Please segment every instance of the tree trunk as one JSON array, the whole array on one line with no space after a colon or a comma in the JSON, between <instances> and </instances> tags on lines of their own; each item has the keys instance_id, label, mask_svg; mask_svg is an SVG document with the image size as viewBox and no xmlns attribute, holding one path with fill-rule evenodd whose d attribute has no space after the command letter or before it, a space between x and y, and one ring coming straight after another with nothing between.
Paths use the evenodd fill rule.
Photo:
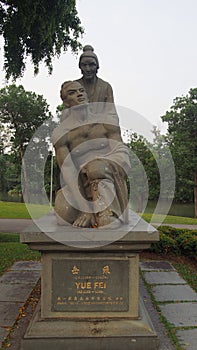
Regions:
<instances>
[{"instance_id":1,"label":"tree trunk","mask_svg":"<svg viewBox=\"0 0 197 350\"><path fill-rule=\"evenodd\" d=\"M194 203L195 213L195 217L197 217L197 171L196 169L194 176Z\"/></svg>"},{"instance_id":2,"label":"tree trunk","mask_svg":"<svg viewBox=\"0 0 197 350\"><path fill-rule=\"evenodd\" d=\"M21 158L22 164L23 180L23 197L25 200L25 202L29 203L29 198L28 183L26 168L25 159L24 161L23 152L21 149Z\"/></svg>"}]
</instances>

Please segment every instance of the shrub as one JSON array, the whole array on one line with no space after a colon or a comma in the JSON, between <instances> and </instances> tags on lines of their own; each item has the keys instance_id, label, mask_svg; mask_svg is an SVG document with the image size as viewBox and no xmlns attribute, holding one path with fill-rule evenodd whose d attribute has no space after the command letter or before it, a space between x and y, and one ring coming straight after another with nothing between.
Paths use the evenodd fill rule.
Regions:
<instances>
[{"instance_id":1,"label":"shrub","mask_svg":"<svg viewBox=\"0 0 197 350\"><path fill-rule=\"evenodd\" d=\"M184 232L188 232L188 229L180 229L169 226L160 226L158 229L158 231L163 233L174 239L178 236Z\"/></svg>"},{"instance_id":2,"label":"shrub","mask_svg":"<svg viewBox=\"0 0 197 350\"><path fill-rule=\"evenodd\" d=\"M153 243L151 246L151 251L156 253L165 254L172 253L177 254L178 252L177 243L176 245L176 240L166 234L161 232L160 234L160 238L159 242Z\"/></svg>"},{"instance_id":3,"label":"shrub","mask_svg":"<svg viewBox=\"0 0 197 350\"><path fill-rule=\"evenodd\" d=\"M164 254L168 254L168 253L184 255L191 257L196 257L197 255L197 231L195 230L182 229L178 229L168 226L162 226L158 228L158 231L160 231L160 241L151 245L151 249L150 250L155 253Z\"/></svg>"},{"instance_id":4,"label":"shrub","mask_svg":"<svg viewBox=\"0 0 197 350\"><path fill-rule=\"evenodd\" d=\"M191 232L188 231L183 233L178 237L177 238L177 243L180 249L183 254L192 257L196 257L197 255L197 237L196 233L191 231Z\"/></svg>"}]
</instances>

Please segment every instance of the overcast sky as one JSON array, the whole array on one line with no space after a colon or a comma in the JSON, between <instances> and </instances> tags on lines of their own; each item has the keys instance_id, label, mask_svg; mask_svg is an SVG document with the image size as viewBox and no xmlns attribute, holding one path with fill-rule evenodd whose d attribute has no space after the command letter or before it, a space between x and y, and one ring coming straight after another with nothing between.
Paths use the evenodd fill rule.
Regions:
<instances>
[{"instance_id":1,"label":"overcast sky","mask_svg":"<svg viewBox=\"0 0 197 350\"><path fill-rule=\"evenodd\" d=\"M78 11L85 33L81 41L83 45L91 44L94 48L99 60L100 66L98 76L109 82L113 87L116 104L131 109L144 116L150 123L158 126L163 129L160 117L170 108L175 97L184 95L192 88L197 86L197 47L196 43L197 29L197 0L191 0L81 0L77 0ZM61 103L59 92L62 82L66 80L73 80L81 76L78 66L78 57L73 56L70 51L55 60L53 74L49 76L46 68L42 65L38 76L34 77L33 68L29 62L23 79L17 80L17 84L22 84L26 89L43 95L54 112L57 105ZM1 74L0 81L0 89L5 85L3 70L3 53L1 48L0 63ZM128 122L127 128L132 127Z\"/></svg>"}]
</instances>

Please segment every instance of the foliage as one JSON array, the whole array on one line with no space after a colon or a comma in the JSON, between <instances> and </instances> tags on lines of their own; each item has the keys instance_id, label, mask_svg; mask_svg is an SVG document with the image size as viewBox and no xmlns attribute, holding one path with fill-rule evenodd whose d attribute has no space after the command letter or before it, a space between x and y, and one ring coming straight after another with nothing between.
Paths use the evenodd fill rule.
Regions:
<instances>
[{"instance_id":1,"label":"foliage","mask_svg":"<svg viewBox=\"0 0 197 350\"><path fill-rule=\"evenodd\" d=\"M177 177L176 192L176 199L184 201L191 201L193 196L191 191L194 187L194 197L196 205L196 216L197 214L197 88L189 89L189 93L185 96L174 98L174 103L170 109L162 118L163 121L168 122L168 140L175 164Z\"/></svg>"},{"instance_id":2,"label":"foliage","mask_svg":"<svg viewBox=\"0 0 197 350\"><path fill-rule=\"evenodd\" d=\"M9 129L9 125L2 123L0 119L0 155L4 154L6 150L7 149L9 148L11 144L10 142L11 134L11 130Z\"/></svg>"},{"instance_id":3,"label":"foliage","mask_svg":"<svg viewBox=\"0 0 197 350\"><path fill-rule=\"evenodd\" d=\"M183 254L188 256L195 257L197 256L197 233L196 231L194 232L185 232L181 234L177 238L177 244L179 247L179 248Z\"/></svg>"},{"instance_id":4,"label":"foliage","mask_svg":"<svg viewBox=\"0 0 197 350\"><path fill-rule=\"evenodd\" d=\"M160 226L159 229L160 232L163 233L168 236L174 239L176 239L179 235L183 233L188 232L188 230L186 229L181 229L169 226Z\"/></svg>"},{"instance_id":5,"label":"foliage","mask_svg":"<svg viewBox=\"0 0 197 350\"><path fill-rule=\"evenodd\" d=\"M161 232L160 234L160 238L159 242L152 244L151 249L152 252L156 253L165 254L169 253L173 253L177 254L178 252L176 242L173 238Z\"/></svg>"},{"instance_id":6,"label":"foliage","mask_svg":"<svg viewBox=\"0 0 197 350\"><path fill-rule=\"evenodd\" d=\"M11 141L12 141L12 148L18 152L22 151L24 153L25 148L34 133L41 124L47 119L51 116L48 105L45 99L41 95L37 95L33 92L26 91L22 85L17 86L14 84L7 86L0 90L0 119L1 123L8 124L13 133Z\"/></svg>"},{"instance_id":7,"label":"foliage","mask_svg":"<svg viewBox=\"0 0 197 350\"><path fill-rule=\"evenodd\" d=\"M34 73L37 74L39 70L39 63L44 61L50 74L52 71L52 57L60 55L62 51L64 52L70 47L72 52L76 52L80 46L78 39L83 32L76 8L76 1L74 0L22 0L12 1L2 0L0 3L0 33L4 38L4 68L6 72L6 79L13 77L14 80L23 75L26 64L26 57L30 57L34 66Z\"/></svg>"},{"instance_id":8,"label":"foliage","mask_svg":"<svg viewBox=\"0 0 197 350\"><path fill-rule=\"evenodd\" d=\"M142 203L147 201L147 199L152 200L157 200L159 199L167 201L172 199L174 195L174 170L173 163L167 142L166 137L160 133L160 132L155 126L152 131L154 137L152 142L148 142L143 136L139 135L134 132L127 135L128 139L127 145L131 151L131 162L132 166L131 171L131 198L138 198L137 202L139 203L135 209L138 211L142 211L143 207Z\"/></svg>"},{"instance_id":9,"label":"foliage","mask_svg":"<svg viewBox=\"0 0 197 350\"><path fill-rule=\"evenodd\" d=\"M159 195L159 177L158 170L155 159L150 147L150 143L142 136L134 132L128 134L129 139L127 145L131 151L130 153L132 166L131 171L130 179L131 191L131 198L134 203L133 206L135 210L139 212L143 210L143 206L147 199L157 199Z\"/></svg>"},{"instance_id":10,"label":"foliage","mask_svg":"<svg viewBox=\"0 0 197 350\"><path fill-rule=\"evenodd\" d=\"M52 152L50 151L46 161L44 174L45 180L45 190L48 195L50 194L50 186L51 186L50 182L51 178L51 160L53 163L53 171L52 169L53 174L53 178L52 189L54 195L56 188L57 166L56 159L57 158L53 156L53 161L51 158L51 154Z\"/></svg>"},{"instance_id":11,"label":"foliage","mask_svg":"<svg viewBox=\"0 0 197 350\"><path fill-rule=\"evenodd\" d=\"M195 230L187 230L185 229L183 230L164 226L157 229L160 231L160 241L153 244L152 243L151 250L152 252L162 254L170 254L168 253L183 255L195 258L197 253L197 231Z\"/></svg>"},{"instance_id":12,"label":"foliage","mask_svg":"<svg viewBox=\"0 0 197 350\"><path fill-rule=\"evenodd\" d=\"M4 154L0 155L0 191L4 193L9 193L13 196L14 192L18 194L21 190L21 185L20 176L21 168L19 163L18 162L18 158L16 162L14 159L14 154Z\"/></svg>"},{"instance_id":13,"label":"foliage","mask_svg":"<svg viewBox=\"0 0 197 350\"><path fill-rule=\"evenodd\" d=\"M16 166L18 175L20 178L21 168L21 164L23 165L24 187L25 193L28 194L27 181L27 168L25 163L24 154L27 146L31 138L40 126L44 124L51 116L47 102L41 95L36 95L35 93L26 91L21 85L19 86L12 84L0 90L0 122L8 125L12 133L11 141L12 143L11 149L13 153L13 162ZM46 138L45 132L42 134L43 139L39 140L39 150L38 147L38 142L34 142L34 146L37 145L36 158L41 157L41 150L40 143L45 144ZM35 170L31 169L30 173L34 176L36 174ZM47 133L51 132L49 127L48 127ZM31 162L35 162L33 158ZM34 184L32 181L32 187Z\"/></svg>"}]
</instances>

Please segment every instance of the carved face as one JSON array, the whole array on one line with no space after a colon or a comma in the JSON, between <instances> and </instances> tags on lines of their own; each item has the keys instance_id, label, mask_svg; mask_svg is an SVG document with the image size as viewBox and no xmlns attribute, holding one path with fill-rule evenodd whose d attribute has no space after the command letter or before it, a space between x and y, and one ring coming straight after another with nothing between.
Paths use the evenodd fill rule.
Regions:
<instances>
[{"instance_id":1,"label":"carved face","mask_svg":"<svg viewBox=\"0 0 197 350\"><path fill-rule=\"evenodd\" d=\"M81 71L83 75L83 76L86 80L90 80L94 78L96 75L98 67L97 64L96 60L92 57L82 57L80 64Z\"/></svg>"},{"instance_id":2,"label":"carved face","mask_svg":"<svg viewBox=\"0 0 197 350\"><path fill-rule=\"evenodd\" d=\"M68 85L66 82L65 85L62 86L62 92L61 92L64 104L67 107L71 107L77 105L85 104L88 103L88 98L86 92L80 83L76 82L72 82L72 83Z\"/></svg>"}]
</instances>

